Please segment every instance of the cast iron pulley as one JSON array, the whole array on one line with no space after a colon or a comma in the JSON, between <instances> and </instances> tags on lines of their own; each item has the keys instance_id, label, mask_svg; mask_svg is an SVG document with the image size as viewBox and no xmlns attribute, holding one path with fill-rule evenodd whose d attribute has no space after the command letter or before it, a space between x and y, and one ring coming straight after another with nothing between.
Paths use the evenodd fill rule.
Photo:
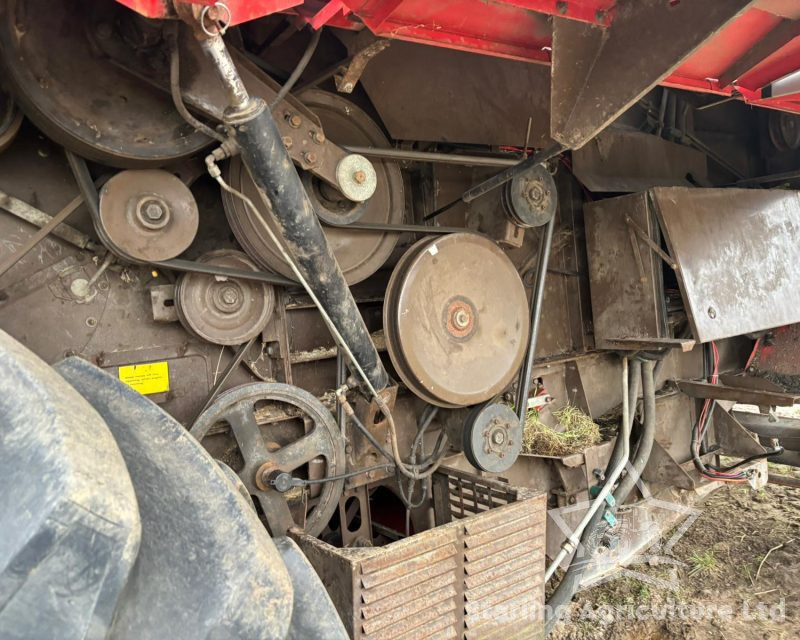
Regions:
<instances>
[{"instance_id":1,"label":"cast iron pulley","mask_svg":"<svg viewBox=\"0 0 800 640\"><path fill-rule=\"evenodd\" d=\"M190 246L198 230L199 218L197 205L189 188L177 176L162 170L129 170L120 172L107 181L100 191L99 204L99 234L113 252L136 261L147 262L167 260L178 256Z\"/></svg>"},{"instance_id":2,"label":"cast iron pulley","mask_svg":"<svg viewBox=\"0 0 800 640\"><path fill-rule=\"evenodd\" d=\"M211 141L185 122L174 108L169 93L150 83L150 78L163 76L166 56L162 30L169 21L147 20L118 3L105 0L68 0L57 2L49 0L6 0L0 18L0 64L3 76L23 112L49 137L79 155L107 165L126 168L153 167L194 155ZM129 63L138 69L139 74L120 70ZM116 61L106 52L107 45L113 45Z\"/></svg>"},{"instance_id":3,"label":"cast iron pulley","mask_svg":"<svg viewBox=\"0 0 800 640\"><path fill-rule=\"evenodd\" d=\"M344 479L323 482L325 478L343 474L345 464L344 441L331 413L317 398L304 390L287 384L258 382L241 386L221 394L193 425L190 433L208 449L206 439L213 437L212 428L228 426L240 455L239 468L235 469L249 493L257 499L263 511L272 536L284 535L290 528L298 526L311 535L320 535L337 508L344 486ZM322 481L311 485L308 493L301 488L285 492L274 486L273 479L285 473ZM314 487L322 488L314 495Z\"/></svg>"},{"instance_id":4,"label":"cast iron pulley","mask_svg":"<svg viewBox=\"0 0 800 640\"><path fill-rule=\"evenodd\" d=\"M175 306L180 321L189 332L211 343L225 345L237 345L245 343L256 336L264 329L274 310L275 298L273 287L263 282L195 273L185 273L177 281L175 295ZM243 270L257 271L257 267L244 253L232 250L217 250L205 254L197 260L201 263Z\"/></svg>"},{"instance_id":5,"label":"cast iron pulley","mask_svg":"<svg viewBox=\"0 0 800 640\"><path fill-rule=\"evenodd\" d=\"M476 406L468 415L463 432L463 451L469 463L480 470L496 473L506 471L513 465L522 449L523 426L512 408L502 403L489 403Z\"/></svg>"},{"instance_id":6,"label":"cast iron pulley","mask_svg":"<svg viewBox=\"0 0 800 640\"><path fill-rule=\"evenodd\" d=\"M553 177L543 165L537 165L506 183L501 193L501 201L504 209L511 220L521 227L530 228L545 225L555 215L558 199L556 186Z\"/></svg>"},{"instance_id":7,"label":"cast iron pulley","mask_svg":"<svg viewBox=\"0 0 800 640\"><path fill-rule=\"evenodd\" d=\"M389 354L399 376L411 391L432 404L444 407L470 406L487 401L508 386L521 364L526 348L529 325L528 305L524 286L514 266L504 252L486 237L469 233L455 233L447 236L423 240L414 245L398 262L387 287L383 311L384 329Z\"/></svg>"},{"instance_id":8,"label":"cast iron pulley","mask_svg":"<svg viewBox=\"0 0 800 640\"><path fill-rule=\"evenodd\" d=\"M0 88L0 154L7 149L13 141L18 133L22 123L22 114L16 106L11 96Z\"/></svg>"},{"instance_id":9,"label":"cast iron pulley","mask_svg":"<svg viewBox=\"0 0 800 640\"><path fill-rule=\"evenodd\" d=\"M301 179L320 220L325 224L371 223L402 224L405 201L402 175L396 163L385 161L369 161L353 153L342 160L339 167L370 192L374 185L374 193L365 200L356 202L347 198L334 187L308 172L301 171ZM304 104L319 117L327 138L338 144L362 146L385 147L388 143L379 126L363 111L338 95L310 89L298 95ZM339 227L325 226L326 237L348 283L353 284L368 278L384 264L396 245L398 233L349 230ZM239 244L258 265L292 279L297 278L255 215L239 198L223 191L223 200L228 221ZM236 157L230 161L226 170L226 179L231 186L245 193L259 208L261 216L281 238L268 197L258 189L240 158ZM292 145L302 144L309 154L320 162L326 162L323 146L310 139L293 140Z\"/></svg>"}]
</instances>

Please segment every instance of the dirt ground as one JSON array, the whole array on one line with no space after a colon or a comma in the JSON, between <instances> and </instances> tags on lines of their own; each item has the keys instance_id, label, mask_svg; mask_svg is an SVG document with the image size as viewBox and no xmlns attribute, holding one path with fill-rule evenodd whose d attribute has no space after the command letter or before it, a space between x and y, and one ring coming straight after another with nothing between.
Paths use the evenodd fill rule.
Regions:
<instances>
[{"instance_id":1,"label":"dirt ground","mask_svg":"<svg viewBox=\"0 0 800 640\"><path fill-rule=\"evenodd\" d=\"M641 565L628 567L649 576L667 579L670 570L677 566L679 590L656 586L627 575L579 593L570 610L570 620L559 626L549 637L556 640L659 640L663 639L720 640L752 639L779 640L800 637L800 490L771 484L756 492L746 485L726 485L710 496L703 512L674 547L673 556L683 564L654 566ZM770 464L770 472L800 477L800 470ZM683 620L679 607L685 604Z\"/></svg>"}]
</instances>

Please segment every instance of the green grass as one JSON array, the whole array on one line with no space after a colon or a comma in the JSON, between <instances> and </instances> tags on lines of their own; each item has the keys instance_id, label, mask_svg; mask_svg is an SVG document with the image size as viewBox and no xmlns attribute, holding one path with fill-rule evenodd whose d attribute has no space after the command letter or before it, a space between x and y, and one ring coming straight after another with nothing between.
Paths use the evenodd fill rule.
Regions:
<instances>
[{"instance_id":1,"label":"green grass","mask_svg":"<svg viewBox=\"0 0 800 640\"><path fill-rule=\"evenodd\" d=\"M536 410L530 410L527 415L523 438L523 452L549 456L564 456L581 451L599 442L601 438L600 427L578 408L569 405L553 413L555 417L563 428L561 432L549 427L542 422Z\"/></svg>"},{"instance_id":2,"label":"green grass","mask_svg":"<svg viewBox=\"0 0 800 640\"><path fill-rule=\"evenodd\" d=\"M692 568L687 575L692 576L696 574L705 575L716 573L718 569L717 560L713 550L709 550L702 552L695 552L688 558Z\"/></svg>"}]
</instances>

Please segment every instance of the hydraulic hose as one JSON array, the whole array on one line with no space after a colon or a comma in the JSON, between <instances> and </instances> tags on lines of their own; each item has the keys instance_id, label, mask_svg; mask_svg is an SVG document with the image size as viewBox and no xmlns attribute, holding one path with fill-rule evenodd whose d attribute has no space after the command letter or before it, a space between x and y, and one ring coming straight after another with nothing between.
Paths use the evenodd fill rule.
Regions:
<instances>
[{"instance_id":1,"label":"hydraulic hose","mask_svg":"<svg viewBox=\"0 0 800 640\"><path fill-rule=\"evenodd\" d=\"M640 380L642 384L644 398L645 424L638 444L634 462L639 461L640 470L625 477L614 493L615 504L619 505L626 499L647 462L651 453L655 430L655 389L653 373L657 362L649 360L643 364L641 360L635 359L631 362L628 392L629 404L627 412L628 422L627 430L621 429L606 470L606 477L610 479L611 471L619 466L621 461L627 465L628 452L623 439L626 433L629 439L637 402ZM598 509L594 514L584 530L570 566L547 603L546 633L550 633L558 621L563 610L578 590L583 577L609 525L603 517L603 510Z\"/></svg>"},{"instance_id":2,"label":"hydraulic hose","mask_svg":"<svg viewBox=\"0 0 800 640\"><path fill-rule=\"evenodd\" d=\"M623 453L617 465L613 467L598 495L594 499L586 513L574 531L563 544L559 552L551 563L546 569L544 579L548 581L562 561L579 546L579 542L588 525L594 518L597 513L601 512L607 497L623 471L629 454L630 434L630 422L629 418L630 408L628 394L629 387L628 366L628 358L623 356L622 371L622 388L623 392L621 432L617 439L622 439Z\"/></svg>"},{"instance_id":3,"label":"hydraulic hose","mask_svg":"<svg viewBox=\"0 0 800 640\"><path fill-rule=\"evenodd\" d=\"M650 457L655 437L655 427L656 420L654 370L656 363L649 359L642 364L642 383L644 410L644 421L641 435L634 456L631 460L633 471L625 476L613 494L617 505L622 504L628 497L638 481Z\"/></svg>"}]
</instances>

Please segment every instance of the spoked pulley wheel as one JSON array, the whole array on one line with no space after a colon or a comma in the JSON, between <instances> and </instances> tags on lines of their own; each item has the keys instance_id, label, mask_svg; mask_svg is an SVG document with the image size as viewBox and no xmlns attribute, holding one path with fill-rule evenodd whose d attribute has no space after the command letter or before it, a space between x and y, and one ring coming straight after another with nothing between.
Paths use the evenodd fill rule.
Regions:
<instances>
[{"instance_id":1,"label":"spoked pulley wheel","mask_svg":"<svg viewBox=\"0 0 800 640\"><path fill-rule=\"evenodd\" d=\"M322 223L346 224L354 222L399 224L403 222L404 199L402 175L396 162L373 160L377 183L374 194L363 202L351 202L334 188L308 172L301 172L301 179ZM363 111L340 96L317 90L309 90L298 95L304 104L319 117L327 138L338 144L383 147L389 144L377 124ZM325 226L325 234L349 285L360 282L374 273L387 261L399 238L397 233L363 231ZM263 268L293 279L295 275L253 212L238 198L223 191L226 214L235 237L246 253ZM277 237L281 237L268 200L257 188L241 159L237 157L231 160L226 171L226 179L232 187L245 193L257 206ZM305 145L310 153L316 153L314 140L300 140L292 143Z\"/></svg>"},{"instance_id":2,"label":"spoked pulley wheel","mask_svg":"<svg viewBox=\"0 0 800 640\"><path fill-rule=\"evenodd\" d=\"M178 279L175 292L175 305L179 320L189 332L211 343L223 345L237 345L245 343L259 334L269 321L275 306L275 294L272 286L265 283L237 278L221 277L197 273L185 273ZM256 267L244 253L232 250L217 250L205 254L198 259L199 263L248 271L257 271Z\"/></svg>"},{"instance_id":3,"label":"spoked pulley wheel","mask_svg":"<svg viewBox=\"0 0 800 640\"><path fill-rule=\"evenodd\" d=\"M314 480L343 474L345 465L344 442L331 413L319 400L305 390L283 383L252 383L235 388L220 395L192 426L191 434L204 445L214 428L229 427L243 462L237 473L250 494L256 498L262 509L272 536L284 535L291 527L301 527L311 535L320 535L337 508L344 484L343 479L311 485L323 487L313 499L303 490L282 492L271 486L270 479L282 472L298 477L310 477L312 464L317 470L323 463L325 471ZM268 423L260 426L260 420Z\"/></svg>"},{"instance_id":4,"label":"spoked pulley wheel","mask_svg":"<svg viewBox=\"0 0 800 640\"><path fill-rule=\"evenodd\" d=\"M471 233L455 233L442 237L425 239L412 246L397 264L387 287L383 311L384 329L389 354L399 376L412 392L431 403L443 407L469 406L487 401L508 386L520 365L526 349L529 324L527 299L522 281L508 257L489 238Z\"/></svg>"},{"instance_id":5,"label":"spoked pulley wheel","mask_svg":"<svg viewBox=\"0 0 800 640\"><path fill-rule=\"evenodd\" d=\"M130 63L147 77L162 75L165 57L162 31L171 21L147 20L118 3L105 0L5 0L0 15L0 66L19 107L47 135L58 143L86 158L113 166L128 168L152 167L193 155L210 142L209 138L186 124L175 109L168 93L154 86L134 72L120 69ZM105 51L111 47L122 50L114 61Z\"/></svg>"}]
</instances>

